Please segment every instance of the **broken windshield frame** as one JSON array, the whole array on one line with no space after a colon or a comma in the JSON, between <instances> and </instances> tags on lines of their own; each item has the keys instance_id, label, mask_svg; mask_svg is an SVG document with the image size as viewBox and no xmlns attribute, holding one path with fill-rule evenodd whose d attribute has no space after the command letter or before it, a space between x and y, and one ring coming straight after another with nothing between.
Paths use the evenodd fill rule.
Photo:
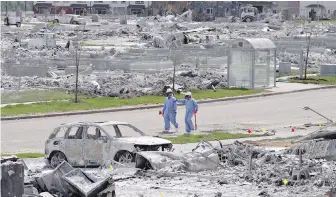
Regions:
<instances>
[{"instance_id":1,"label":"broken windshield frame","mask_svg":"<svg viewBox=\"0 0 336 197\"><path fill-rule=\"evenodd\" d=\"M122 130L121 132L118 126L125 126L131 128L136 133L141 135L139 136L145 136L147 135L140 130L132 125L128 124L108 124L106 125L100 125L106 134L107 133L111 138L116 137L116 138L125 137L130 137L128 136L123 135ZM115 134L111 135L111 131L112 133L114 130ZM111 130L112 128L113 130L113 131Z\"/></svg>"},{"instance_id":2,"label":"broken windshield frame","mask_svg":"<svg viewBox=\"0 0 336 197\"><path fill-rule=\"evenodd\" d=\"M59 126L55 128L51 134L50 133L49 139L52 139L56 137L57 135L61 130L62 129L63 129L65 134L66 134L66 130L67 131L69 127L67 126L61 125L63 126ZM60 137L66 137L64 135Z\"/></svg>"}]
</instances>

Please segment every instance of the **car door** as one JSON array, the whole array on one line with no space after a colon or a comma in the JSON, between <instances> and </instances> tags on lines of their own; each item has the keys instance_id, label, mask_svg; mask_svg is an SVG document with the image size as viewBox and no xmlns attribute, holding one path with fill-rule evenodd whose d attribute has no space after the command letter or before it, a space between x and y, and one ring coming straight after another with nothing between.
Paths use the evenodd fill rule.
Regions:
<instances>
[{"instance_id":1,"label":"car door","mask_svg":"<svg viewBox=\"0 0 336 197\"><path fill-rule=\"evenodd\" d=\"M103 163L104 149L104 148L108 142L108 137L104 134L106 133L102 132L100 128L96 126L88 126L85 131L84 148L84 155L85 165L90 166L96 165L100 165Z\"/></svg>"},{"instance_id":2,"label":"car door","mask_svg":"<svg viewBox=\"0 0 336 197\"><path fill-rule=\"evenodd\" d=\"M82 166L84 165L83 154L83 146L84 140L83 142L84 136L84 127L82 126L71 126L66 133L64 140L64 154L65 154L68 161L71 165L78 166Z\"/></svg>"}]
</instances>

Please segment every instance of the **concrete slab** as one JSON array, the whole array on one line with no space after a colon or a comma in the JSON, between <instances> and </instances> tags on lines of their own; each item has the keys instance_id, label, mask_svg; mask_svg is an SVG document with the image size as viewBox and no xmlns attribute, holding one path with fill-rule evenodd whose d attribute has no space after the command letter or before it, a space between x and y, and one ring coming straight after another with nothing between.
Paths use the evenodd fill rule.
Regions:
<instances>
[{"instance_id":1,"label":"concrete slab","mask_svg":"<svg viewBox=\"0 0 336 197\"><path fill-rule=\"evenodd\" d=\"M38 182L43 182L46 188L49 192L54 192L56 191L61 193L64 195L68 195L71 190L71 188L68 183L63 180L62 177L65 174L73 170L74 168L69 164L65 161L64 161L56 168L50 173L44 175L40 178L38 178L42 180L39 181L39 179Z\"/></svg>"},{"instance_id":2,"label":"concrete slab","mask_svg":"<svg viewBox=\"0 0 336 197\"><path fill-rule=\"evenodd\" d=\"M108 180L111 178L109 176L99 179L97 179L96 182L91 179L87 176L85 172L84 172L79 169L75 169L70 172L64 175L63 174L63 179L78 190L80 192L80 196L85 197L93 197L97 196L97 194L107 188L109 184Z\"/></svg>"},{"instance_id":3,"label":"concrete slab","mask_svg":"<svg viewBox=\"0 0 336 197\"><path fill-rule=\"evenodd\" d=\"M276 85L278 87L273 87L267 90L274 92L286 92L296 90L304 90L313 88L322 87L321 85L313 84L309 84L293 83L277 82Z\"/></svg>"}]
</instances>

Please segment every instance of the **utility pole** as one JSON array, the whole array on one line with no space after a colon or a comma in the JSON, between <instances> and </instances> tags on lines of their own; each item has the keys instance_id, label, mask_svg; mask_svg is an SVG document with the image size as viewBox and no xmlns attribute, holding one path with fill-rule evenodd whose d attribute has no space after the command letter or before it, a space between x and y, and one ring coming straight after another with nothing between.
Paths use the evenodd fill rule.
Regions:
<instances>
[{"instance_id":1,"label":"utility pole","mask_svg":"<svg viewBox=\"0 0 336 197\"><path fill-rule=\"evenodd\" d=\"M127 12L127 8L126 4L127 0L125 3L125 10L124 14L125 20L127 20L126 17ZM126 24L127 24L127 23L126 22Z\"/></svg>"},{"instance_id":2,"label":"utility pole","mask_svg":"<svg viewBox=\"0 0 336 197\"><path fill-rule=\"evenodd\" d=\"M320 7L318 1L317 2L317 7L318 5L317 14L318 12L317 17L317 21L319 21L320 15L321 14Z\"/></svg>"},{"instance_id":3,"label":"utility pole","mask_svg":"<svg viewBox=\"0 0 336 197\"><path fill-rule=\"evenodd\" d=\"M75 51L76 55L75 53L75 59L76 71L75 92L75 103L78 103L78 80L79 64L79 57L78 53L79 43L79 39L77 34L77 38L74 40L73 44L76 50Z\"/></svg>"},{"instance_id":4,"label":"utility pole","mask_svg":"<svg viewBox=\"0 0 336 197\"><path fill-rule=\"evenodd\" d=\"M218 1L216 1L216 12L215 16L218 17Z\"/></svg>"},{"instance_id":5,"label":"utility pole","mask_svg":"<svg viewBox=\"0 0 336 197\"><path fill-rule=\"evenodd\" d=\"M175 92L175 82L176 68L176 56L174 57L173 66L173 92Z\"/></svg>"},{"instance_id":6,"label":"utility pole","mask_svg":"<svg viewBox=\"0 0 336 197\"><path fill-rule=\"evenodd\" d=\"M76 82L75 87L76 85L75 90L75 103L78 103L78 74L79 70L78 72L79 68L78 70L79 65L78 52L78 47L76 47Z\"/></svg>"},{"instance_id":7,"label":"utility pole","mask_svg":"<svg viewBox=\"0 0 336 197\"><path fill-rule=\"evenodd\" d=\"M5 9L6 7L6 17L8 14L8 1L5 2L6 6Z\"/></svg>"},{"instance_id":8,"label":"utility pole","mask_svg":"<svg viewBox=\"0 0 336 197\"><path fill-rule=\"evenodd\" d=\"M311 32L309 32L308 41L307 51L306 55L305 70L305 75L304 79L306 80L307 79L307 75L308 61L308 57L310 48L311 36Z\"/></svg>"},{"instance_id":9,"label":"utility pole","mask_svg":"<svg viewBox=\"0 0 336 197\"><path fill-rule=\"evenodd\" d=\"M24 2L25 8L25 14L27 10L26 9L27 2L26 1Z\"/></svg>"}]
</instances>

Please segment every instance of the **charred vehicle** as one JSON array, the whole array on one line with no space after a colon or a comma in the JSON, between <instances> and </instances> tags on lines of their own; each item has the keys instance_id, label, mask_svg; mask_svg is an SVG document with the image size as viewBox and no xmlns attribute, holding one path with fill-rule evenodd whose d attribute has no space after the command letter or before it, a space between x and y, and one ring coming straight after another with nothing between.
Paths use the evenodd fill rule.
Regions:
<instances>
[{"instance_id":1,"label":"charred vehicle","mask_svg":"<svg viewBox=\"0 0 336 197\"><path fill-rule=\"evenodd\" d=\"M137 128L125 122L107 121L105 122L80 122L69 124L62 124L55 128L45 143L45 157L53 168L57 166L64 160L73 166L98 166L103 165L106 160L113 160L123 164L135 162L135 153L141 151L168 151L172 149L172 143L169 141L161 138L148 136Z\"/></svg>"}]
</instances>

